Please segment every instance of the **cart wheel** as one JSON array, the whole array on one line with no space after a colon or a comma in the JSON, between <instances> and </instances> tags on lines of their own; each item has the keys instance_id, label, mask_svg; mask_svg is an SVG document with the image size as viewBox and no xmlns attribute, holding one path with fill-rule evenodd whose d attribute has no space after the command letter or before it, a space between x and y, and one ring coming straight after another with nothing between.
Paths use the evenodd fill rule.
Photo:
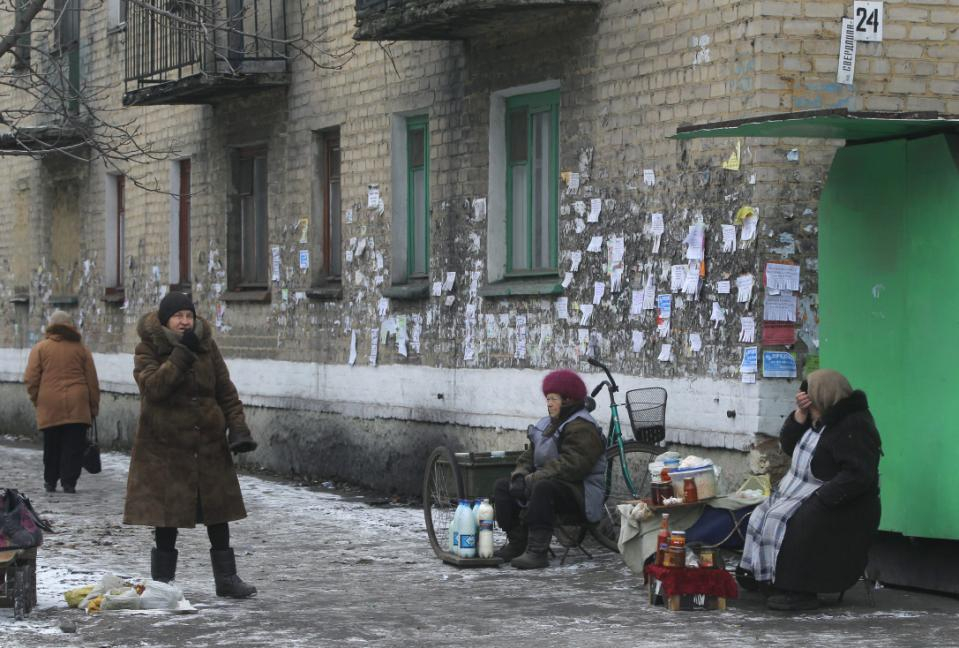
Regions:
<instances>
[{"instance_id":1,"label":"cart wheel","mask_svg":"<svg viewBox=\"0 0 959 648\"><path fill-rule=\"evenodd\" d=\"M455 511L458 505L458 500L465 497L462 477L454 455L446 446L440 446L433 451L428 460L423 485L423 502L425 522L430 543L437 557L442 558L450 555L449 546L449 533Z\"/></svg>"},{"instance_id":2,"label":"cart wheel","mask_svg":"<svg viewBox=\"0 0 959 648\"><path fill-rule=\"evenodd\" d=\"M28 574L26 566L22 564L17 564L14 569L13 600L14 616L17 621L22 620L26 614L30 612L28 585Z\"/></svg>"},{"instance_id":3,"label":"cart wheel","mask_svg":"<svg viewBox=\"0 0 959 648\"><path fill-rule=\"evenodd\" d=\"M645 497L649 479L648 463L658 454L665 450L660 447L647 445L634 441L628 441L623 444L626 465L635 493L630 490L624 478L617 445L606 449L607 467L610 487L604 504L606 512L605 517L589 528L590 532L599 543L613 551L618 552L618 541L620 533L620 515L616 506L626 501Z\"/></svg>"}]
</instances>

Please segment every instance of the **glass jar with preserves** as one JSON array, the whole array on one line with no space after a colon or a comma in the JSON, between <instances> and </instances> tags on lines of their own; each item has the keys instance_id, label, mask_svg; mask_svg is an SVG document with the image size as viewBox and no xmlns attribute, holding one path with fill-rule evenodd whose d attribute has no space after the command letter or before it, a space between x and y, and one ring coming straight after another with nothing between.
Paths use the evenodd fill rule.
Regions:
<instances>
[{"instance_id":1,"label":"glass jar with preserves","mask_svg":"<svg viewBox=\"0 0 959 648\"><path fill-rule=\"evenodd\" d=\"M694 480L691 476L684 479L683 490L683 497L684 503L693 503L698 501L698 491Z\"/></svg>"}]
</instances>

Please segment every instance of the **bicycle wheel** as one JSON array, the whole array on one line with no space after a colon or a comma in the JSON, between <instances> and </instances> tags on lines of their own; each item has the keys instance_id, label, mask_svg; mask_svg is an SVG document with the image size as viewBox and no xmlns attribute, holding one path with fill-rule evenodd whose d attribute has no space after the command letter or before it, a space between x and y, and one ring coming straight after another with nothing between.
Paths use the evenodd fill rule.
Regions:
<instances>
[{"instance_id":1,"label":"bicycle wheel","mask_svg":"<svg viewBox=\"0 0 959 648\"><path fill-rule=\"evenodd\" d=\"M626 467L635 491L630 489L623 475L618 446L612 446L606 450L607 472L609 479L609 489L604 504L606 511L606 517L590 527L590 532L600 543L614 551L618 551L618 542L620 531L620 516L617 506L627 501L643 498L648 495L647 490L649 479L648 463L664 449L632 441L625 441L623 449Z\"/></svg>"},{"instance_id":2,"label":"bicycle wheel","mask_svg":"<svg viewBox=\"0 0 959 648\"><path fill-rule=\"evenodd\" d=\"M424 517L429 540L435 554L440 558L450 555L449 546L449 533L455 511L458 505L458 500L465 497L462 476L452 451L441 445L433 451L428 460L423 485L423 499Z\"/></svg>"}]
</instances>

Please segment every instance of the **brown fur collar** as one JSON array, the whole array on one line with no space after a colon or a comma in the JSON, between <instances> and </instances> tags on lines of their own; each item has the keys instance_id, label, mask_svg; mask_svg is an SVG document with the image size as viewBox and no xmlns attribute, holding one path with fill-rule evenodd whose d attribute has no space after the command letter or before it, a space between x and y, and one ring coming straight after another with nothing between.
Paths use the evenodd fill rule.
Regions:
<instances>
[{"instance_id":1,"label":"brown fur collar","mask_svg":"<svg viewBox=\"0 0 959 648\"><path fill-rule=\"evenodd\" d=\"M82 339L81 335L77 329L66 324L53 324L46 327L45 334L48 339L63 340L73 342L78 342Z\"/></svg>"},{"instance_id":2,"label":"brown fur collar","mask_svg":"<svg viewBox=\"0 0 959 648\"><path fill-rule=\"evenodd\" d=\"M160 324L157 311L152 311L141 317L137 325L137 332L141 340L155 347L158 353L165 354L171 353L179 338L176 333ZM194 330L200 341L201 352L209 351L212 338L211 327L205 319L197 316Z\"/></svg>"}]
</instances>

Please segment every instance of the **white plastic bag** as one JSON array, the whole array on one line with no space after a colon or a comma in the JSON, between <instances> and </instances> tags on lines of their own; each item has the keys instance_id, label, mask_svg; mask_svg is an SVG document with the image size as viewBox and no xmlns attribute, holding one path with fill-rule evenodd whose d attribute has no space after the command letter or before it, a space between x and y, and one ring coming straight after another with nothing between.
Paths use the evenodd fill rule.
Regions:
<instances>
[{"instance_id":1,"label":"white plastic bag","mask_svg":"<svg viewBox=\"0 0 959 648\"><path fill-rule=\"evenodd\" d=\"M184 599L182 591L178 586L151 580L147 580L143 582L145 588L140 597L140 603L141 609L157 609L174 610L178 608L179 601Z\"/></svg>"},{"instance_id":2,"label":"white plastic bag","mask_svg":"<svg viewBox=\"0 0 959 648\"><path fill-rule=\"evenodd\" d=\"M100 582L96 584L87 596L82 599L78 605L79 609L83 610L87 609L88 603L95 598L113 589L119 588L123 586L123 580L118 576L111 574L106 574L101 578Z\"/></svg>"},{"instance_id":3,"label":"white plastic bag","mask_svg":"<svg viewBox=\"0 0 959 648\"><path fill-rule=\"evenodd\" d=\"M141 608L141 601L140 596L133 587L121 589L112 590L105 595L99 610L135 610Z\"/></svg>"}]
</instances>

